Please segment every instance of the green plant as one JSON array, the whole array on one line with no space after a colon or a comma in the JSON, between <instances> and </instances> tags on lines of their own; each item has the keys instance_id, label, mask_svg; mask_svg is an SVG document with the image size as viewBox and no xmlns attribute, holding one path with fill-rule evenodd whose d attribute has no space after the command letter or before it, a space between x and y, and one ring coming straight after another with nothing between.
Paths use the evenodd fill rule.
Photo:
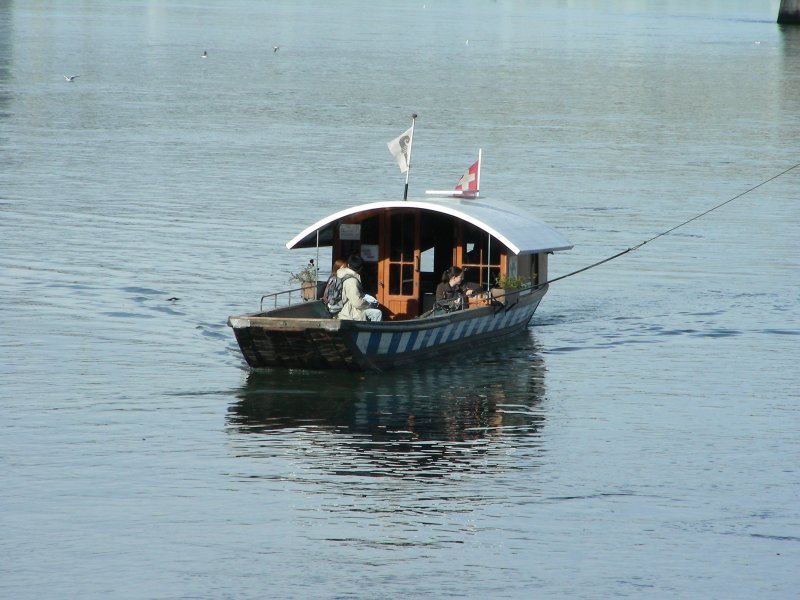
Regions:
<instances>
[{"instance_id":1,"label":"green plant","mask_svg":"<svg viewBox=\"0 0 800 600\"><path fill-rule=\"evenodd\" d=\"M289 281L301 283L306 282L316 282L318 274L318 270L312 258L305 267L298 271L289 273Z\"/></svg>"},{"instance_id":2,"label":"green plant","mask_svg":"<svg viewBox=\"0 0 800 600\"><path fill-rule=\"evenodd\" d=\"M519 276L513 276L503 275L496 278L494 284L495 287L503 289L516 289L524 286L527 282L526 278Z\"/></svg>"}]
</instances>

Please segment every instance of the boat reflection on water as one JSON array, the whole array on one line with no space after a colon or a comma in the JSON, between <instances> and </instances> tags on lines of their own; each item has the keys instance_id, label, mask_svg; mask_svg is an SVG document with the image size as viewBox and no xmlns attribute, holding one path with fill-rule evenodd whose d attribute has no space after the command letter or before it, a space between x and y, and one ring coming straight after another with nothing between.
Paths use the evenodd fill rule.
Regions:
<instances>
[{"instance_id":1,"label":"boat reflection on water","mask_svg":"<svg viewBox=\"0 0 800 600\"><path fill-rule=\"evenodd\" d=\"M453 359L412 371L357 374L339 372L271 371L251 372L237 395L239 399L230 409L226 425L237 455L264 458L301 448L307 462L319 457L326 471L349 475L444 476L460 466L485 462L488 456L528 447L538 451L540 430L545 419L541 405L545 392L543 356L536 349L532 334L527 331L504 345L502 351L489 351L463 361Z\"/></svg>"}]
</instances>

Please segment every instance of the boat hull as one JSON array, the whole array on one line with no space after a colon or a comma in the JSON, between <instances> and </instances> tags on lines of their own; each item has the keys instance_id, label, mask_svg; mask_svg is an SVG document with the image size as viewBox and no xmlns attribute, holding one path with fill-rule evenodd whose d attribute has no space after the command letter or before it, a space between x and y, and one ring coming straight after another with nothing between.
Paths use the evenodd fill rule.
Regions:
<instances>
[{"instance_id":1,"label":"boat hull","mask_svg":"<svg viewBox=\"0 0 800 600\"><path fill-rule=\"evenodd\" d=\"M228 323L232 328L247 363L254 368L340 369L353 370L385 370L422 362L441 355L451 355L456 350L483 349L483 343L498 337L512 335L526 327L547 290L547 286L522 293L512 302L482 306L431 317L399 321L370 322L366 321L342 321L324 316L324 306L319 302L307 303L303 306L229 318Z\"/></svg>"}]
</instances>

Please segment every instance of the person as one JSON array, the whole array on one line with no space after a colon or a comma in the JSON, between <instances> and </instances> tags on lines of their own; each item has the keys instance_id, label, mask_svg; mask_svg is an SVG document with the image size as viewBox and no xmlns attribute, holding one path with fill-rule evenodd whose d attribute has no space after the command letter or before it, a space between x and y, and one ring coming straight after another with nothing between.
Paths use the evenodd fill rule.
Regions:
<instances>
[{"instance_id":1,"label":"person","mask_svg":"<svg viewBox=\"0 0 800 600\"><path fill-rule=\"evenodd\" d=\"M467 303L466 298L474 295L475 291L463 283L464 271L460 267L452 266L443 272L441 283L437 285L435 296L436 306L448 310L459 310L465 307Z\"/></svg>"},{"instance_id":2,"label":"person","mask_svg":"<svg viewBox=\"0 0 800 600\"><path fill-rule=\"evenodd\" d=\"M363 259L358 255L354 254L349 257L346 265L337 271L337 276L343 279L347 276L351 276L343 281L342 296L344 301L342 309L335 317L342 320L377 321L382 321L382 313L373 303L366 299L362 289L359 273L363 265Z\"/></svg>"},{"instance_id":3,"label":"person","mask_svg":"<svg viewBox=\"0 0 800 600\"><path fill-rule=\"evenodd\" d=\"M344 258L339 258L334 261L331 272L325 286L322 296L322 300L327 304L328 300L328 291L333 280L336 278L338 270L346 266L347 262Z\"/></svg>"}]
</instances>

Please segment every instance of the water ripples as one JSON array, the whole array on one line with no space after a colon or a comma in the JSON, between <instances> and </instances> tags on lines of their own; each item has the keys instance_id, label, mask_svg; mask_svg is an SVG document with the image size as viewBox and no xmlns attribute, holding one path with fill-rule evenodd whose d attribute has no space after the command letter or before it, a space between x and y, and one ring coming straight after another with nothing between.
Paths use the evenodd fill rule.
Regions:
<instances>
[{"instance_id":1,"label":"water ripples","mask_svg":"<svg viewBox=\"0 0 800 600\"><path fill-rule=\"evenodd\" d=\"M351 204L400 194L403 181L384 146L418 112L411 194L453 183L481 146L486 196L526 206L577 244L552 258L551 277L567 273L639 243L764 180L797 160L798 35L755 14L752 1L708 7L630 3L600 11L581 3L555 7L518 3L445 3L384 7L312 2L306 6L238 0L210 7L202 1L149 7L132 3L10 3L0 22L0 324L4 556L0 589L7 597L325 597L593 598L614 596L784 598L798 589L797 432L797 171L625 257L552 285L528 331L504 345L395 373L333 374L247 370L226 317L257 309L261 294L287 287L288 272L307 262L312 253L286 253L284 243L308 223ZM415 39L416 51L404 54L392 39ZM63 82L65 68L82 78Z\"/></svg>"},{"instance_id":2,"label":"water ripples","mask_svg":"<svg viewBox=\"0 0 800 600\"><path fill-rule=\"evenodd\" d=\"M546 420L540 406L544 392L543 365L540 361L529 362L531 347L524 346L520 353L509 358L520 370L516 376L508 378L506 355L503 362L493 366L491 355L482 357L480 379L474 376L475 362L449 361L439 368L409 373L371 374L355 379L353 375L325 374L325 392L320 394L317 374L251 373L229 415L227 427L238 455L263 458L286 450L298 455L308 467L331 478L332 485L342 477L374 478L449 479L502 468L510 453L538 446L537 435ZM490 376L495 369L502 369L505 381L501 384Z\"/></svg>"}]
</instances>

